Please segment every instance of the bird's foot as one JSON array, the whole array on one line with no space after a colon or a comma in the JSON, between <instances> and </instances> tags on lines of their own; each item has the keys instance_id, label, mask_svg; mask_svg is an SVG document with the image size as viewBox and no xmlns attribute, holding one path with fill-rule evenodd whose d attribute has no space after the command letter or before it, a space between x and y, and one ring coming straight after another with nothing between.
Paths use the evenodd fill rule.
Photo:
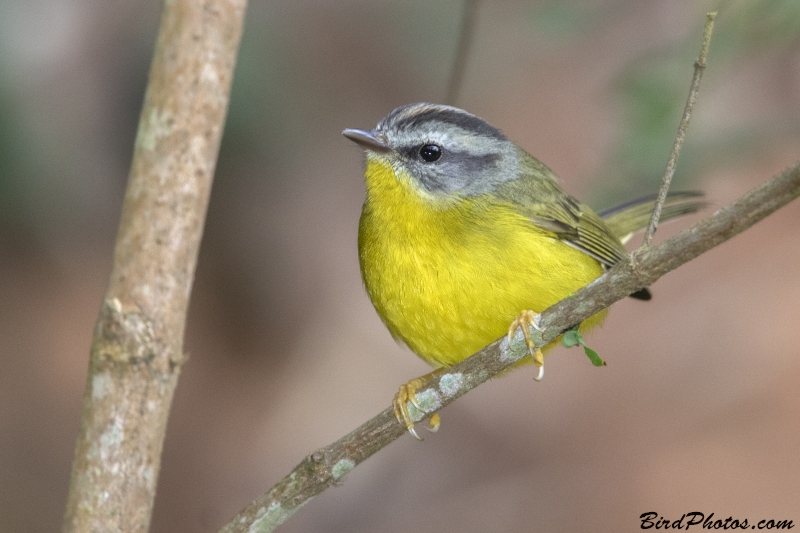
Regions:
<instances>
[{"instance_id":1,"label":"bird's foot","mask_svg":"<svg viewBox=\"0 0 800 533\"><path fill-rule=\"evenodd\" d=\"M522 329L523 335L529 352L533 359L534 363L539 368L538 375L533 379L540 382L543 378L544 370L543 365L544 363L542 350L537 347L531 338L530 331L530 326L536 330L541 332L542 330L539 325L541 317L538 313L530 310L524 310L514 319L509 327L508 334L508 340L511 341L517 329Z\"/></svg>"},{"instance_id":2,"label":"bird's foot","mask_svg":"<svg viewBox=\"0 0 800 533\"><path fill-rule=\"evenodd\" d=\"M393 401L394 414L397 419L413 436L419 440L423 440L418 434L415 429L415 425L411 418L408 409L408 403L410 403L419 410L423 410L418 401L416 395L416 391L431 380L441 374L444 369L437 369L432 372L420 377L411 380L400 387ZM432 432L438 431L441 421L438 413L434 413L430 416L429 425L425 428Z\"/></svg>"}]
</instances>

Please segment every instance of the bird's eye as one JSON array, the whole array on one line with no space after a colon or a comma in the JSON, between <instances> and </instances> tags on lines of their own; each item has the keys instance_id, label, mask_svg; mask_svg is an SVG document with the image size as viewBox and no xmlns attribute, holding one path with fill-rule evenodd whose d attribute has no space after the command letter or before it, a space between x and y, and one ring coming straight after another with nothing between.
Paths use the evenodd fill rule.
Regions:
<instances>
[{"instance_id":1,"label":"bird's eye","mask_svg":"<svg viewBox=\"0 0 800 533\"><path fill-rule=\"evenodd\" d=\"M427 162L435 162L441 157L442 153L442 149L438 145L432 144L427 144L420 147L419 154L422 159Z\"/></svg>"}]
</instances>

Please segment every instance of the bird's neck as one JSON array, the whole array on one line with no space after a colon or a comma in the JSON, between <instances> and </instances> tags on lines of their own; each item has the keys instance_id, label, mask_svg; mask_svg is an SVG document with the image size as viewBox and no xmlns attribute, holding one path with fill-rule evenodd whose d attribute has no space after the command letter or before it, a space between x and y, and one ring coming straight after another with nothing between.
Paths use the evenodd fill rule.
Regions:
<instances>
[{"instance_id":1,"label":"bird's neck","mask_svg":"<svg viewBox=\"0 0 800 533\"><path fill-rule=\"evenodd\" d=\"M423 190L413 182L412 178L402 173L398 175L389 163L378 159L369 158L367 164L367 168L365 173L367 196L364 209L375 222L388 230L393 239L408 237L416 239L426 236L441 239L443 235L437 235L445 226L450 231L456 230L460 225L457 211L464 208L468 202L462 200L457 207L453 201L442 200Z\"/></svg>"}]
</instances>

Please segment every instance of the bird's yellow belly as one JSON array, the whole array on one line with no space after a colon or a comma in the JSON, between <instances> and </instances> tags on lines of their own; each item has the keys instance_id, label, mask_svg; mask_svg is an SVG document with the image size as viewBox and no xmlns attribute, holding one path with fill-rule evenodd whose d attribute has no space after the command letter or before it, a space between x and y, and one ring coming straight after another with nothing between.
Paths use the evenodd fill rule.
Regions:
<instances>
[{"instance_id":1,"label":"bird's yellow belly","mask_svg":"<svg viewBox=\"0 0 800 533\"><path fill-rule=\"evenodd\" d=\"M513 319L524 310L540 312L590 282L603 272L597 261L558 240L503 204L479 199L462 200L455 206L433 209L392 175L392 182L379 183L382 187L369 191L359 227L359 251L363 279L368 293L377 311L394 337L405 342L413 351L435 367L454 365L506 333ZM589 327L600 322L605 315L598 315L583 324Z\"/></svg>"}]
</instances>

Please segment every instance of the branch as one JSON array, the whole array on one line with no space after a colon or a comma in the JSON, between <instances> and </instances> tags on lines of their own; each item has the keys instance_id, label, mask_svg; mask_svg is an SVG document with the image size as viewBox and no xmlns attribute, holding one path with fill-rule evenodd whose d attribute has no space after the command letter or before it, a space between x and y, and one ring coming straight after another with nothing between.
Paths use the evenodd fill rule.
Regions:
<instances>
[{"instance_id":1,"label":"branch","mask_svg":"<svg viewBox=\"0 0 800 533\"><path fill-rule=\"evenodd\" d=\"M540 323L543 332L530 331L537 346L542 346L556 339L562 332L637 290L650 285L665 274L736 235L791 201L800 195L800 161L797 164L691 228L656 246L639 249L633 253L629 262L619 264L589 285L544 311ZM331 486L341 483L342 477L361 462L405 433L405 428L395 419L392 408L388 408L341 439L310 454L287 476L266 493L255 500L222 529L219 533L269 532L285 521L314 496ZM417 397L425 411L411 410L412 418L418 423L473 388L508 368L528 353L522 334L519 330L510 343L505 338L497 340L469 358L456 365L418 391Z\"/></svg>"},{"instance_id":2,"label":"branch","mask_svg":"<svg viewBox=\"0 0 800 533\"><path fill-rule=\"evenodd\" d=\"M228 101L236 54L241 34L246 0L177 0L165 3L138 130L129 181L124 200L111 277L93 336L80 431L76 447L63 528L65 532L123 531L127 533L147 532L150 521L167 418L184 355L182 345L189 297Z\"/></svg>"},{"instance_id":3,"label":"branch","mask_svg":"<svg viewBox=\"0 0 800 533\"><path fill-rule=\"evenodd\" d=\"M674 175L681 148L687 132L691 116L699 91L701 78L706 66L706 58L712 34L716 12L707 13L700 53L695 63L693 76L688 97L668 163L649 223L644 235L641 247L647 247L651 244L672 179Z\"/></svg>"},{"instance_id":4,"label":"branch","mask_svg":"<svg viewBox=\"0 0 800 533\"><path fill-rule=\"evenodd\" d=\"M457 101L460 89L463 84L463 79L467 60L469 53L470 45L474 37L475 22L478 0L465 0L458 43L452 73L448 85L445 102L450 105L455 105Z\"/></svg>"}]
</instances>

